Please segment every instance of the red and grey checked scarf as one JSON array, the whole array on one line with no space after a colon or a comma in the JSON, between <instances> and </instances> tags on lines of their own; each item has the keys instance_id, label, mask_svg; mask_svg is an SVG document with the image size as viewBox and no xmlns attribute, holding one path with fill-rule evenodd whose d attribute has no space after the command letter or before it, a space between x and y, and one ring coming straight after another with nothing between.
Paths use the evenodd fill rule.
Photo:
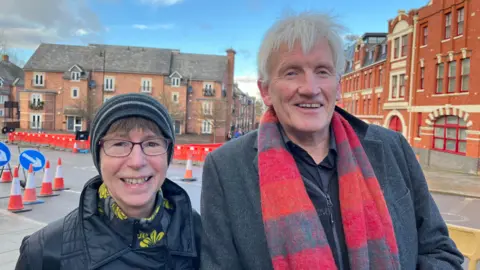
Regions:
<instances>
[{"instance_id":1,"label":"red and grey checked scarf","mask_svg":"<svg viewBox=\"0 0 480 270\"><path fill-rule=\"evenodd\" d=\"M323 228L313 204L309 198L302 179L293 157L284 146L277 126L278 120L273 109L269 109L262 117L258 136L259 158L258 162L262 212L265 231L273 265L275 270L286 269L337 269L336 265ZM338 152L338 172L340 207L351 269L378 269L387 270L400 268L398 252L393 226L381 189L366 155L354 130L341 115L335 112L331 122L336 140Z\"/></svg>"}]
</instances>

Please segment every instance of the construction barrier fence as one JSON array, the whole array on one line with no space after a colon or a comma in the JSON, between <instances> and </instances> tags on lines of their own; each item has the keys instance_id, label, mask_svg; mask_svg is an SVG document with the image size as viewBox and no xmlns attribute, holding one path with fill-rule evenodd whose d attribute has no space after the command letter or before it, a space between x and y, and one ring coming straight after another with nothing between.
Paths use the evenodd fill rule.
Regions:
<instances>
[{"instance_id":1,"label":"construction barrier fence","mask_svg":"<svg viewBox=\"0 0 480 270\"><path fill-rule=\"evenodd\" d=\"M52 148L58 150L76 150L83 153L88 153L90 146L90 140L76 140L74 134L53 134L39 133L17 132L8 133L8 139L9 143L25 143ZM222 145L222 143L217 143L213 144L189 144L175 145L174 152L174 159L186 161L190 158L194 162L203 162L208 154L208 153L213 151Z\"/></svg>"}]
</instances>

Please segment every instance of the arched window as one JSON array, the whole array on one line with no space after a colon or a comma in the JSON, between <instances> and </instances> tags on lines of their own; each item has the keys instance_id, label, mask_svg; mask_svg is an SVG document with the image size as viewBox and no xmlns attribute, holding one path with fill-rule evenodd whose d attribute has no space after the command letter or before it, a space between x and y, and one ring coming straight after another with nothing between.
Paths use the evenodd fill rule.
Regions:
<instances>
[{"instance_id":1,"label":"arched window","mask_svg":"<svg viewBox=\"0 0 480 270\"><path fill-rule=\"evenodd\" d=\"M439 118L435 121L434 128L434 136L433 149L458 154L466 154L466 132L467 128L466 123L463 119L456 116L444 116Z\"/></svg>"}]
</instances>

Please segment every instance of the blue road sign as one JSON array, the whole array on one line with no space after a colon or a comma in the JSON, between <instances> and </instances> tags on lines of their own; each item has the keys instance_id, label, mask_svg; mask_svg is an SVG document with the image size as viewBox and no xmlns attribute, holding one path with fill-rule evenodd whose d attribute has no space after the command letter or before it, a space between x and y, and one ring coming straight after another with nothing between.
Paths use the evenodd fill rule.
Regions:
<instances>
[{"instance_id":1,"label":"blue road sign","mask_svg":"<svg viewBox=\"0 0 480 270\"><path fill-rule=\"evenodd\" d=\"M19 159L20 165L24 168L28 170L30 165L31 163L34 171L36 172L42 170L45 165L46 161L45 156L40 152L36 150L29 149L24 151L20 154Z\"/></svg>"},{"instance_id":2,"label":"blue road sign","mask_svg":"<svg viewBox=\"0 0 480 270\"><path fill-rule=\"evenodd\" d=\"M11 153L7 145L1 142L0 143L0 166L5 166L10 161L11 157Z\"/></svg>"}]
</instances>

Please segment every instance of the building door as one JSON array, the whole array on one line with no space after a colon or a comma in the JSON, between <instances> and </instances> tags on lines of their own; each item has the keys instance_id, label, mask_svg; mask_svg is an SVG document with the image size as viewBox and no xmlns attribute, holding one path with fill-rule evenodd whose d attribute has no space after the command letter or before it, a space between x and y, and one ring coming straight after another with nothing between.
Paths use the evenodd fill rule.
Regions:
<instances>
[{"instance_id":1,"label":"building door","mask_svg":"<svg viewBox=\"0 0 480 270\"><path fill-rule=\"evenodd\" d=\"M393 116L390 121L389 128L392 130L402 133L402 126L400 118L397 116Z\"/></svg>"},{"instance_id":2,"label":"building door","mask_svg":"<svg viewBox=\"0 0 480 270\"><path fill-rule=\"evenodd\" d=\"M31 114L30 123L30 128L33 129L41 129L41 115L39 114Z\"/></svg>"},{"instance_id":3,"label":"building door","mask_svg":"<svg viewBox=\"0 0 480 270\"><path fill-rule=\"evenodd\" d=\"M71 116L67 116L67 130L70 131L80 131L82 128L82 119L81 117Z\"/></svg>"},{"instance_id":4,"label":"building door","mask_svg":"<svg viewBox=\"0 0 480 270\"><path fill-rule=\"evenodd\" d=\"M180 134L180 132L181 122L179 120L175 120L174 124L175 130L175 134Z\"/></svg>"}]
</instances>

